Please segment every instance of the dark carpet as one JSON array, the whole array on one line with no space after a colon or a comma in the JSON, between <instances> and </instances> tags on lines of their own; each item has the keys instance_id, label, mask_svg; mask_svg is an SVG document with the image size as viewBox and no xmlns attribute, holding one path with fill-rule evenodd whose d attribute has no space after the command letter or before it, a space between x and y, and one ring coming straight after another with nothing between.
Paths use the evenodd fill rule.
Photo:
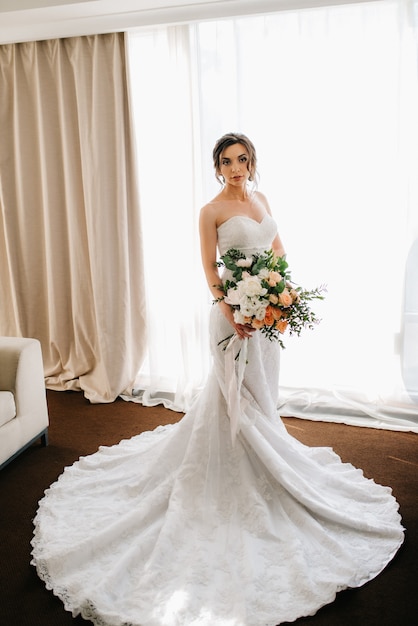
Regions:
<instances>
[{"instance_id":1,"label":"dark carpet","mask_svg":"<svg viewBox=\"0 0 418 626\"><path fill-rule=\"evenodd\" d=\"M44 491L61 473L66 465L70 465L80 456L95 452L99 445L111 445L146 430L151 430L158 425L179 421L181 415L160 407L148 408L118 400L111 404L91 405L81 393L47 391L50 420L49 445L46 449L35 443L0 472L0 626L81 626L89 623L66 612L58 599L43 586L30 562L30 543L32 535L32 520ZM285 418L284 421L290 433L309 446L331 446L343 459L363 469L365 475L384 485L391 486L400 506L403 523L407 530L405 542L393 561L377 578L360 588L341 592L333 604L324 607L314 616L292 622L296 626L418 626L418 439L416 434L360 428L336 424Z\"/></svg>"}]
</instances>

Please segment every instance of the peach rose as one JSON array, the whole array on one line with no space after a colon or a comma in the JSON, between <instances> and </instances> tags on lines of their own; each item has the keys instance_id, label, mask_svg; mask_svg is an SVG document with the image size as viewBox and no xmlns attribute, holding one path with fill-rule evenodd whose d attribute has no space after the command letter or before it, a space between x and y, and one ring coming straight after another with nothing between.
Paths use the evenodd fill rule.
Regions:
<instances>
[{"instance_id":1,"label":"peach rose","mask_svg":"<svg viewBox=\"0 0 418 626\"><path fill-rule=\"evenodd\" d=\"M282 279L282 277L278 272L272 271L269 274L268 284L272 287L276 286Z\"/></svg>"},{"instance_id":2,"label":"peach rose","mask_svg":"<svg viewBox=\"0 0 418 626\"><path fill-rule=\"evenodd\" d=\"M292 288L290 291L290 294L294 303L299 303L300 299L300 297L299 293L296 291L297 290Z\"/></svg>"},{"instance_id":3,"label":"peach rose","mask_svg":"<svg viewBox=\"0 0 418 626\"><path fill-rule=\"evenodd\" d=\"M279 320L281 321L276 321L275 327L280 333L284 333L286 329L288 324L287 320Z\"/></svg>"},{"instance_id":4,"label":"peach rose","mask_svg":"<svg viewBox=\"0 0 418 626\"><path fill-rule=\"evenodd\" d=\"M266 309L265 314L264 321L267 326L271 326L274 322L273 309L269 304Z\"/></svg>"},{"instance_id":5,"label":"peach rose","mask_svg":"<svg viewBox=\"0 0 418 626\"><path fill-rule=\"evenodd\" d=\"M275 294L271 294L270 293L269 298L270 303L275 304L273 305L278 304L279 300L277 295Z\"/></svg>"},{"instance_id":6,"label":"peach rose","mask_svg":"<svg viewBox=\"0 0 418 626\"><path fill-rule=\"evenodd\" d=\"M279 320L283 315L283 314L280 308L276 307L272 307L273 316L275 320Z\"/></svg>"},{"instance_id":7,"label":"peach rose","mask_svg":"<svg viewBox=\"0 0 418 626\"><path fill-rule=\"evenodd\" d=\"M279 301L282 306L287 307L291 306L292 302L293 302L290 293L287 288L285 288L282 293L279 294Z\"/></svg>"},{"instance_id":8,"label":"peach rose","mask_svg":"<svg viewBox=\"0 0 418 626\"><path fill-rule=\"evenodd\" d=\"M259 320L255 318L254 318L251 323L252 327L258 330L262 328L264 325L264 320Z\"/></svg>"}]
</instances>

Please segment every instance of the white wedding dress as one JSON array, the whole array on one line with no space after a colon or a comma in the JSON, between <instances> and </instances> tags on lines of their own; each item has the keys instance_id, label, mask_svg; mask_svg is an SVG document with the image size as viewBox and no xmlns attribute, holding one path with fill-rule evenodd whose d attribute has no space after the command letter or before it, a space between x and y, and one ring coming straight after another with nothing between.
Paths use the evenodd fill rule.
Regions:
<instances>
[{"instance_id":1,"label":"white wedding dress","mask_svg":"<svg viewBox=\"0 0 418 626\"><path fill-rule=\"evenodd\" d=\"M211 341L214 367L204 390L181 421L137 436L83 458L67 469L46 492L36 515L32 562L48 588L60 597L66 609L101 626L272 626L314 613L323 605L332 601L340 589L360 586L377 575L393 557L404 539L397 502L388 489L364 477L362 471L342 462L330 448L308 448L289 435L276 412L280 348L257 331L249 341L240 401L239 431L233 446L226 399L229 393L225 379L226 352L218 345L232 330L216 306L211 313ZM233 247L252 253L269 248L277 230L273 219L267 215L261 223L245 217L233 217L218 229L220 254Z\"/></svg>"}]
</instances>

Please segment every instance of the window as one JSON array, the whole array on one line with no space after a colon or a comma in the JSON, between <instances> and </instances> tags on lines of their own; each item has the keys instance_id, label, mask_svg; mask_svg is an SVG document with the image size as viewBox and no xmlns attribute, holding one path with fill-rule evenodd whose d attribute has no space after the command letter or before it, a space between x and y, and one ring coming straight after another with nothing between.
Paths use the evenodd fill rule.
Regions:
<instances>
[{"instance_id":1,"label":"window","mask_svg":"<svg viewBox=\"0 0 418 626\"><path fill-rule=\"evenodd\" d=\"M255 143L259 157L260 189L267 194L283 239L294 279L309 288L325 282L329 288L325 302L315 306L323 322L314 332L306 331L301 339L287 340L281 366L282 414L406 429L418 424L417 386L407 369L417 367L418 344L403 351L405 270L409 251L418 236L416 173L418 164L416 32L402 2L393 1L287 11L270 14L143 30L130 34L130 62L137 136L141 203L144 225L150 331L149 360L137 379L145 402L164 401L166 405L184 411L205 379L211 364L207 346L207 322L211 299L200 266L197 220L200 207L217 192L210 153L217 138L232 129L246 133ZM406 290L418 289L416 277Z\"/></svg>"}]
</instances>

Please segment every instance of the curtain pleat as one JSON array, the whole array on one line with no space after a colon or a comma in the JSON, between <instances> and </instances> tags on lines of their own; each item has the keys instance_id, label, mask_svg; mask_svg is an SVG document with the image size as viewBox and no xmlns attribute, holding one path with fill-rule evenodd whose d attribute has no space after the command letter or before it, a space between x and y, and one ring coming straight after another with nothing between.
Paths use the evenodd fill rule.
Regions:
<instances>
[{"instance_id":1,"label":"curtain pleat","mask_svg":"<svg viewBox=\"0 0 418 626\"><path fill-rule=\"evenodd\" d=\"M145 348L145 319L141 227L127 83L124 34L112 34L5 45L0 47L1 92L0 97L0 334L35 337L41 340L47 387L59 390L80 388L91 402L110 402L131 386L142 361Z\"/></svg>"}]
</instances>

